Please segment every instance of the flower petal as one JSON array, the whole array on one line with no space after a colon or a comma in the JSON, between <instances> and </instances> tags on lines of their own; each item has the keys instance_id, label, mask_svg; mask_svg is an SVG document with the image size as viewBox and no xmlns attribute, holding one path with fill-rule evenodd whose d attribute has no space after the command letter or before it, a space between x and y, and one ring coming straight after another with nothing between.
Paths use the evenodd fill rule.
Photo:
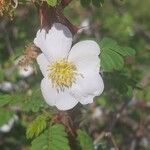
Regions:
<instances>
[{"instance_id":1,"label":"flower petal","mask_svg":"<svg viewBox=\"0 0 150 150\"><path fill-rule=\"evenodd\" d=\"M43 53L42 52L39 56L38 54L37 61L37 62L44 77L46 77L48 73L47 68L48 70L48 66L50 63L47 59Z\"/></svg>"},{"instance_id":2,"label":"flower petal","mask_svg":"<svg viewBox=\"0 0 150 150\"><path fill-rule=\"evenodd\" d=\"M58 92L57 89L52 87L51 81L46 78L44 78L41 82L41 90L44 98L47 103L48 104L52 106L54 106L55 105L58 109L63 110L67 110L73 108L78 102L77 100L70 95L67 89L63 92L59 91L61 92Z\"/></svg>"},{"instance_id":3,"label":"flower petal","mask_svg":"<svg viewBox=\"0 0 150 150\"><path fill-rule=\"evenodd\" d=\"M95 96L94 95L90 95L82 99L80 99L80 103L84 105L93 103L93 100Z\"/></svg>"},{"instance_id":4,"label":"flower petal","mask_svg":"<svg viewBox=\"0 0 150 150\"><path fill-rule=\"evenodd\" d=\"M98 73L92 73L92 72L88 74L83 74L84 78L79 77L77 81L76 80L76 84L74 84L71 90L71 95L73 95L80 103L85 104L91 103L93 102L93 98L96 96L100 95L103 91L104 89L104 85L103 81L101 77Z\"/></svg>"},{"instance_id":5,"label":"flower petal","mask_svg":"<svg viewBox=\"0 0 150 150\"><path fill-rule=\"evenodd\" d=\"M69 54L68 60L69 60L75 63L79 72L82 73L86 72L90 70L93 70L95 72L99 72L100 64L100 60L98 56L100 54L100 50L99 46L96 42L89 40L85 40L87 41L83 41L79 42L73 46Z\"/></svg>"},{"instance_id":6,"label":"flower petal","mask_svg":"<svg viewBox=\"0 0 150 150\"><path fill-rule=\"evenodd\" d=\"M52 27L51 28L48 33L43 29L38 31L37 34L36 38L34 40L34 44L41 49L41 50L45 55L49 59L59 59L66 58L68 55L68 51L69 53L72 43L72 35L69 29L65 26L59 23L54 23Z\"/></svg>"},{"instance_id":7,"label":"flower petal","mask_svg":"<svg viewBox=\"0 0 150 150\"><path fill-rule=\"evenodd\" d=\"M42 50L44 50L46 48L44 42L45 42L46 34L46 30L42 29L43 30L38 30L37 35L36 33L36 38L34 40L34 44Z\"/></svg>"}]
</instances>

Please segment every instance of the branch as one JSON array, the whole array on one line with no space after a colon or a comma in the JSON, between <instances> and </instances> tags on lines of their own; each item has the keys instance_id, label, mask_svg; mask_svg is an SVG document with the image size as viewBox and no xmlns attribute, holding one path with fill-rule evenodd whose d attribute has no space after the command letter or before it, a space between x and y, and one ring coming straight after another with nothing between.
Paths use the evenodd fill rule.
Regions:
<instances>
[{"instance_id":1,"label":"branch","mask_svg":"<svg viewBox=\"0 0 150 150\"><path fill-rule=\"evenodd\" d=\"M59 23L63 24L68 27L70 31L71 31L74 36L75 32L76 34L78 30L78 28L71 23L70 22L63 14L63 10L61 5L55 6L57 7L52 7L50 6L45 2L44 1L42 5L37 7L39 11L40 25L42 30L43 27L48 33L48 31L54 23ZM69 3L64 3L67 4Z\"/></svg>"},{"instance_id":2,"label":"branch","mask_svg":"<svg viewBox=\"0 0 150 150\"><path fill-rule=\"evenodd\" d=\"M111 141L115 149L115 150L119 150L119 149L115 140L112 134L110 133L112 132L102 132L97 138L94 142L94 144L95 146L98 142L99 144L99 141L106 137L107 139L108 137Z\"/></svg>"},{"instance_id":3,"label":"branch","mask_svg":"<svg viewBox=\"0 0 150 150\"><path fill-rule=\"evenodd\" d=\"M70 116L70 114L66 111L59 111L58 114L55 115L53 119L54 122L56 123L60 123L64 125L68 134L69 142L70 140L71 150L75 150L77 149L77 145L75 137L77 136L76 133L76 127L74 125L73 121Z\"/></svg>"},{"instance_id":4,"label":"branch","mask_svg":"<svg viewBox=\"0 0 150 150\"><path fill-rule=\"evenodd\" d=\"M125 102L123 104L118 111L111 115L112 116L112 120L111 118L110 121L107 131L108 129L108 132L111 132L113 128L116 124L121 115L121 114L128 105L131 100L132 99L126 98ZM112 113L112 112L111 111L111 113Z\"/></svg>"},{"instance_id":5,"label":"branch","mask_svg":"<svg viewBox=\"0 0 150 150\"><path fill-rule=\"evenodd\" d=\"M63 0L61 1L62 7L63 8L64 8L69 5L72 0Z\"/></svg>"},{"instance_id":6,"label":"branch","mask_svg":"<svg viewBox=\"0 0 150 150\"><path fill-rule=\"evenodd\" d=\"M148 42L150 42L150 32L149 31L145 31L141 25L137 23L134 24L134 29L137 35L141 36Z\"/></svg>"}]
</instances>

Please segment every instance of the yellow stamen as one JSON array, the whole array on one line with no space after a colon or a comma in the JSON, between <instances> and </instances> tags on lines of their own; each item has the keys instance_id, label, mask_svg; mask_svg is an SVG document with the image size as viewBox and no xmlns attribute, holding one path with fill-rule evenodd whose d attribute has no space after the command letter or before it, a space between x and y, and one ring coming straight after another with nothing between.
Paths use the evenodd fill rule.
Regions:
<instances>
[{"instance_id":1,"label":"yellow stamen","mask_svg":"<svg viewBox=\"0 0 150 150\"><path fill-rule=\"evenodd\" d=\"M70 62L67 60L63 59L63 60L56 61L52 63L52 64L48 66L48 71L50 72L48 76L51 80L53 85L53 87L57 88L58 92L59 90L64 91L65 88L70 88L73 84L74 83L76 82L77 70L76 66L71 62Z\"/></svg>"}]
</instances>

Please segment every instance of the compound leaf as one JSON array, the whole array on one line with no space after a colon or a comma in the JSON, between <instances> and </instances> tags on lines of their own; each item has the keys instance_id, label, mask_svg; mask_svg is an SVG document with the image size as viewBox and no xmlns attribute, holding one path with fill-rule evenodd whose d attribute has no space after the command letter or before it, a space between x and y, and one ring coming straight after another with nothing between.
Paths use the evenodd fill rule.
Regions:
<instances>
[{"instance_id":1,"label":"compound leaf","mask_svg":"<svg viewBox=\"0 0 150 150\"><path fill-rule=\"evenodd\" d=\"M27 138L32 138L34 136L38 136L46 127L46 116L44 115L40 115L34 120L33 121L27 128L26 134Z\"/></svg>"},{"instance_id":2,"label":"compound leaf","mask_svg":"<svg viewBox=\"0 0 150 150\"><path fill-rule=\"evenodd\" d=\"M66 134L64 126L60 124L56 124L52 126L51 126L35 139L32 142L31 150L61 150L59 149L64 150L70 150L69 145L68 139L67 138L67 134Z\"/></svg>"},{"instance_id":3,"label":"compound leaf","mask_svg":"<svg viewBox=\"0 0 150 150\"><path fill-rule=\"evenodd\" d=\"M77 141L79 142L81 149L82 150L94 150L94 149L93 145L92 140L88 134L84 131L80 130L78 130L77 133Z\"/></svg>"}]
</instances>

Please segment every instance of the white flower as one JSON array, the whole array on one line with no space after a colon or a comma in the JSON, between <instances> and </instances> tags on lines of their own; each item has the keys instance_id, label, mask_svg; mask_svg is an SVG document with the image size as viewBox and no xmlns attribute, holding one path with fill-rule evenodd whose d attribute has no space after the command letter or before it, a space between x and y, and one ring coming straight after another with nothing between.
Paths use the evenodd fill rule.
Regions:
<instances>
[{"instance_id":1,"label":"white flower","mask_svg":"<svg viewBox=\"0 0 150 150\"><path fill-rule=\"evenodd\" d=\"M42 53L37 57L37 61L40 67L40 69L44 77L41 83L41 89L43 96L45 100L49 105L54 106L61 110L67 110L72 108L79 102L83 104L93 103L93 98L101 94L104 88L103 80L99 74L100 62L98 55L100 54L100 49L97 43L93 41L89 40L79 42L71 48L72 42L72 35L67 27L59 23L55 23L49 31L48 33L43 29L38 31L35 39L34 40L34 44L41 49Z\"/></svg>"},{"instance_id":2,"label":"white flower","mask_svg":"<svg viewBox=\"0 0 150 150\"><path fill-rule=\"evenodd\" d=\"M30 65L29 64L26 68L20 67L19 70L19 76L23 78L26 78L30 76L34 73L34 70L32 66Z\"/></svg>"},{"instance_id":3,"label":"white flower","mask_svg":"<svg viewBox=\"0 0 150 150\"><path fill-rule=\"evenodd\" d=\"M17 119L19 119L17 115L13 115L12 118L9 119L8 122L0 127L0 131L4 133L6 133L10 132L15 122L19 120Z\"/></svg>"},{"instance_id":4,"label":"white flower","mask_svg":"<svg viewBox=\"0 0 150 150\"><path fill-rule=\"evenodd\" d=\"M1 83L0 84L0 90L4 91L5 92L9 92L13 90L14 88L13 84L11 82L5 81Z\"/></svg>"}]
</instances>

